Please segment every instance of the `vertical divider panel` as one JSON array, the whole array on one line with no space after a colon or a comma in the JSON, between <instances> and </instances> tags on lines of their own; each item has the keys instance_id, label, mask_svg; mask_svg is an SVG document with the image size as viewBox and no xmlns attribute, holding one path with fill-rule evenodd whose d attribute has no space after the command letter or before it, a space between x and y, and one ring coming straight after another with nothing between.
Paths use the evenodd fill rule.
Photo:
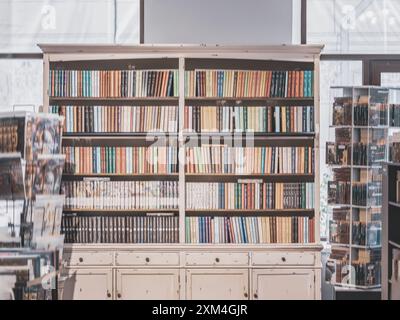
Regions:
<instances>
[{"instance_id":1,"label":"vertical divider panel","mask_svg":"<svg viewBox=\"0 0 400 320\"><path fill-rule=\"evenodd\" d=\"M49 75L50 69L49 60L49 56L48 54L44 54L43 59L43 112L48 113L49 111L49 102L50 86L49 88L50 82L49 83L50 78Z\"/></svg>"},{"instance_id":2,"label":"vertical divider panel","mask_svg":"<svg viewBox=\"0 0 400 320\"><path fill-rule=\"evenodd\" d=\"M314 145L314 188L315 192L314 211L314 238L316 243L320 243L320 96L319 92L320 88L320 56L316 55L314 58L314 123L315 136Z\"/></svg>"},{"instance_id":3,"label":"vertical divider panel","mask_svg":"<svg viewBox=\"0 0 400 320\"><path fill-rule=\"evenodd\" d=\"M185 96L185 90L184 86L185 82L184 76L185 76L185 57L179 57L179 102L178 123L179 127L178 142L179 153L178 151L179 177L179 243L186 243L185 234L186 229L185 222L185 159L185 143L183 135L184 123L183 125L184 118Z\"/></svg>"}]
</instances>

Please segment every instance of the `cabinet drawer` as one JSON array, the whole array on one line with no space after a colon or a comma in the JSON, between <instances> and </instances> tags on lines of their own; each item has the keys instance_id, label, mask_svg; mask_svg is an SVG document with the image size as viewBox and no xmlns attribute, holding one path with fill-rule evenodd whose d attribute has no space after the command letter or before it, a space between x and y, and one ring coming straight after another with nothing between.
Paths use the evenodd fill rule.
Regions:
<instances>
[{"instance_id":1,"label":"cabinet drawer","mask_svg":"<svg viewBox=\"0 0 400 320\"><path fill-rule=\"evenodd\" d=\"M252 257L252 265L295 265L299 266L304 265L310 266L315 264L315 255L312 253L302 252L304 253L298 252L253 252Z\"/></svg>"},{"instance_id":2,"label":"cabinet drawer","mask_svg":"<svg viewBox=\"0 0 400 320\"><path fill-rule=\"evenodd\" d=\"M142 266L144 265L161 266L165 266L169 265L171 266L175 266L179 265L179 253L171 252L173 253L151 252L117 252L116 255L116 265L138 265Z\"/></svg>"},{"instance_id":3,"label":"cabinet drawer","mask_svg":"<svg viewBox=\"0 0 400 320\"><path fill-rule=\"evenodd\" d=\"M73 266L109 266L113 265L113 254L109 252L65 252L63 259L66 261L68 265Z\"/></svg>"},{"instance_id":4,"label":"cabinet drawer","mask_svg":"<svg viewBox=\"0 0 400 320\"><path fill-rule=\"evenodd\" d=\"M195 265L200 266L208 266L212 265L215 266L222 265L220 266L234 265L243 266L248 265L248 254L239 252L239 253L233 252L235 253L204 252L206 253L192 252L187 252L186 255L186 265L195 266Z\"/></svg>"}]
</instances>

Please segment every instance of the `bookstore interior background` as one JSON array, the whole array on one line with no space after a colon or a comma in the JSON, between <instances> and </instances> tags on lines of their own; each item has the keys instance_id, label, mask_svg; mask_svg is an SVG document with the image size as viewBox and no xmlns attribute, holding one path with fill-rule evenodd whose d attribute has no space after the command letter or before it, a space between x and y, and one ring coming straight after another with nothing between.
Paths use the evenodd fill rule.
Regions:
<instances>
[{"instance_id":1,"label":"bookstore interior background","mask_svg":"<svg viewBox=\"0 0 400 320\"><path fill-rule=\"evenodd\" d=\"M338 270L332 271L338 283L327 277L326 263L332 252L330 232L335 228L345 228L337 221L333 224L333 209L328 195L334 169L326 156L331 150L327 150L339 135L332 123L332 106L335 98L344 97L349 91L369 96L369 102L379 98L382 93L376 86L388 88L387 95L396 97L396 87L400 88L400 0L278 0L269 1L255 0L186 1L182 0L78 0L61 1L57 0L0 0L0 112L28 111L35 113L43 106L45 83L43 58L45 53L37 44L51 44L58 45L73 44L83 47L87 45L190 44L211 44L247 46L256 45L323 45L319 63L319 164L313 166L319 169L320 196L319 203L319 219L320 241L324 247L321 255L315 256L322 260L322 271L316 274L322 282L316 287L321 289L313 298L334 299L359 297L364 298L399 297L390 276L398 269L398 261L389 267L389 296L382 293L387 287L384 268L374 271L374 280L370 281L368 271L364 272L366 281L343 286L345 275L337 276ZM10 200L0 200L0 231L8 234ZM0 286L5 287L14 281L0 270L0 281ZM383 262L384 251L380 253L381 244L379 240L365 251L372 255L377 247ZM104 298L116 299L121 297L121 293L112 288ZM4 248L0 248L0 262L6 267L8 254ZM255 275L246 275L249 291L253 290ZM396 137L395 128L390 128L383 133L389 144L388 131ZM119 270L113 268L109 279L119 278ZM371 180L375 173L373 166L365 171ZM349 244L341 243L342 247L351 251L355 241ZM345 124L356 133L357 123ZM257 298L261 291L261 286L257 293L249 294L249 298ZM375 129L368 121L368 136ZM376 209L379 204L375 203L365 211ZM9 297L0 289L1 299ZM30 294L19 296L26 298L38 297ZM277 281L292 281L283 276ZM157 254L153 252L150 258L157 260ZM193 287L197 278L191 274ZM386 206L384 196L379 205ZM375 213L367 213L367 221ZM189 289L177 297L185 297ZM70 253L70 259L83 259L76 257ZM246 272L255 272L250 266ZM218 65L212 65L211 69L218 69ZM379 224L378 237L382 237ZM105 252L101 259L107 259ZM271 285L268 278L266 286ZM354 238L354 223L352 233Z\"/></svg>"}]
</instances>

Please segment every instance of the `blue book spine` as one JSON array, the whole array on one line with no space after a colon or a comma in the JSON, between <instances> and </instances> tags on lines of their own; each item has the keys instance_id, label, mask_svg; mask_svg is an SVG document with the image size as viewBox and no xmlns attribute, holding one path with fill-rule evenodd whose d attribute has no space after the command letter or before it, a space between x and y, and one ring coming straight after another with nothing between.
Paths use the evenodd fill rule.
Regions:
<instances>
[{"instance_id":1,"label":"blue book spine","mask_svg":"<svg viewBox=\"0 0 400 320\"><path fill-rule=\"evenodd\" d=\"M248 243L248 238L246 230L247 230L246 227L246 221L245 217L242 216L240 217L241 225L242 239L243 243Z\"/></svg>"}]
</instances>

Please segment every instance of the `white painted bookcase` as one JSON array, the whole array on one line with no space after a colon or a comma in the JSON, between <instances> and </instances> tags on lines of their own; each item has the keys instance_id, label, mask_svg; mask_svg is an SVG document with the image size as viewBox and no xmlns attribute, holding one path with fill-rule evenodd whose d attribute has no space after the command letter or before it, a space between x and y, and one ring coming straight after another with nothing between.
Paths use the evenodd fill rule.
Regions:
<instances>
[{"instance_id":1,"label":"white painted bookcase","mask_svg":"<svg viewBox=\"0 0 400 320\"><path fill-rule=\"evenodd\" d=\"M320 104L319 89L319 67L321 46L293 46L289 45L273 46L142 45L136 46L88 45L39 45L44 54L44 110L48 111L50 105L57 104L79 105L80 99L58 99L49 96L49 70L53 65L64 64L72 70L76 64L83 69L86 63L108 63L117 64L121 61L130 61L134 64L136 60L176 61L179 72L179 96L174 98L179 109L179 131L176 137L180 152L184 152L186 138L183 128L183 123L185 103L189 103L184 95L184 76L188 60L195 64L198 58L204 68L216 69L220 68L253 69L259 64L266 70L273 65L274 70L299 69L306 65L314 71L314 95L310 102L314 107L315 133L303 136L276 136L267 134L254 137L264 145L284 145L289 141L301 146L303 142L315 148L315 173L307 180L315 183L315 209L308 212L314 219L315 242L303 244L191 244L185 243L185 181L206 181L207 177L191 177L185 173L184 163L179 163L179 173L176 178L179 182L179 243L173 244L66 244L63 257L65 264L63 275L68 278L63 285L63 299L263 299L321 299L321 248L319 233L319 108ZM108 141L125 139L122 137L95 137L74 135L63 137L63 143L101 139ZM258 103L275 106L286 100L286 105L295 105L300 98L257 98ZM205 105L232 103L241 103L247 98L233 99L220 98L210 99L204 98ZM257 215L267 214L280 216L286 212L272 210L268 212L256 212ZM143 138L130 135L126 138L133 143ZM297 177L288 175L283 181L297 181ZM222 181L235 181L235 175L224 177ZM96 98L86 98L86 103L96 103ZM286 210L296 214L294 210ZM137 176L131 179L141 179Z\"/></svg>"}]
</instances>

